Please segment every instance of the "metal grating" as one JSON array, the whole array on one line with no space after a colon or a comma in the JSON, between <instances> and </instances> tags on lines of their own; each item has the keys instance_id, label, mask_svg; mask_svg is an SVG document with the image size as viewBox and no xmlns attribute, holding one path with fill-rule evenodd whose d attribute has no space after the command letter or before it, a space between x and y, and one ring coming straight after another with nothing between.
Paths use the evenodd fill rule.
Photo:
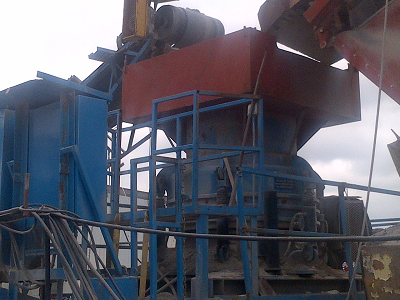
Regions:
<instances>
[{"instance_id":1,"label":"metal grating","mask_svg":"<svg viewBox=\"0 0 400 300\"><path fill-rule=\"evenodd\" d=\"M349 233L351 235L361 235L364 215L364 204L362 200L357 199L353 199L349 198L351 199L346 200L346 211L348 223ZM351 253L353 261L355 261L357 256L358 249L359 243L353 242L351 245ZM367 229L364 231L364 235L369 235L371 231L367 224ZM370 224L369 219L367 223Z\"/></svg>"},{"instance_id":2,"label":"metal grating","mask_svg":"<svg viewBox=\"0 0 400 300\"><path fill-rule=\"evenodd\" d=\"M122 36L123 38L131 36L135 34L136 28L136 17L135 19L136 11L136 0L124 0L123 19L122 32Z\"/></svg>"}]
</instances>

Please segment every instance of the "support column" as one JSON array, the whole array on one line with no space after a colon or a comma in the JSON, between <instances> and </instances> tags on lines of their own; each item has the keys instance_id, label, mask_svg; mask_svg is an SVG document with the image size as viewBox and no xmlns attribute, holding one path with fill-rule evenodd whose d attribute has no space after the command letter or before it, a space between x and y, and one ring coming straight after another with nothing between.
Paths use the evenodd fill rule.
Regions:
<instances>
[{"instance_id":1,"label":"support column","mask_svg":"<svg viewBox=\"0 0 400 300\"><path fill-rule=\"evenodd\" d=\"M195 292L195 299L208 299L208 239L196 239L196 269ZM203 234L208 234L208 215L201 215L197 217L196 228L196 233Z\"/></svg>"},{"instance_id":2,"label":"support column","mask_svg":"<svg viewBox=\"0 0 400 300\"><path fill-rule=\"evenodd\" d=\"M340 219L341 225L343 230L342 234L347 235L349 235L349 231L346 206L344 193L345 189L345 187L342 183L338 188L339 197ZM349 277L350 283L354 272L352 255L351 252L351 243L349 242L345 242L344 244L345 248L346 260L348 265L349 273ZM351 291L350 291L352 299L355 299L356 289L355 285L353 285L353 287Z\"/></svg>"}]
</instances>

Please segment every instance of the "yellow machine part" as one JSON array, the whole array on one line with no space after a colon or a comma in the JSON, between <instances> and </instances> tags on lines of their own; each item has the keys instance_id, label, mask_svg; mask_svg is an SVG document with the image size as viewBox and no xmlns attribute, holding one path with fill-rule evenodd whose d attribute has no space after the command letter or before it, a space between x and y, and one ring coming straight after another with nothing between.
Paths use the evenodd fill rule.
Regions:
<instances>
[{"instance_id":1,"label":"yellow machine part","mask_svg":"<svg viewBox=\"0 0 400 300\"><path fill-rule=\"evenodd\" d=\"M136 3L136 32L135 32L137 37L145 37L147 34L148 23L149 1L147 0L137 0Z\"/></svg>"},{"instance_id":2,"label":"yellow machine part","mask_svg":"<svg viewBox=\"0 0 400 300\"><path fill-rule=\"evenodd\" d=\"M124 0L123 20L122 33L122 41L126 42L138 40L146 37L152 30L153 24L153 20L152 16L155 10L150 5L153 1L157 4L175 1L179 0L160 0L156 1L152 0Z\"/></svg>"}]
</instances>

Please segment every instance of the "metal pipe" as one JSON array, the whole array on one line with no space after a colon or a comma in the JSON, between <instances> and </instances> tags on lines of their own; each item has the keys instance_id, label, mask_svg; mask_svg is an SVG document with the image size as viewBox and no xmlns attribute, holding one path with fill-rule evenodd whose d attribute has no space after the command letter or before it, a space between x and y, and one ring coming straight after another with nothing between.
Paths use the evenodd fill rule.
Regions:
<instances>
[{"instance_id":1,"label":"metal pipe","mask_svg":"<svg viewBox=\"0 0 400 300\"><path fill-rule=\"evenodd\" d=\"M177 268L177 293L178 299L184 298L184 249L184 240L180 237L176 237L176 246ZM175 222L181 225L177 230L182 231L183 216L182 191L182 165L179 163L175 165L176 171L176 194L178 200L176 204L176 215ZM180 146L182 142L182 131L181 133L182 125L182 119L177 117L176 124L176 146ZM176 155L178 161L181 161L182 157L182 152L177 150Z\"/></svg>"},{"instance_id":2,"label":"metal pipe","mask_svg":"<svg viewBox=\"0 0 400 300\"><path fill-rule=\"evenodd\" d=\"M157 213L156 188L156 161L153 153L157 150L157 127L158 107L157 103L153 102L152 109L152 125L150 146L151 146L150 152L149 169L149 226L152 230L156 230L157 226ZM157 300L157 271L158 267L157 254L157 235L153 234L150 237L150 253L149 257L150 271L150 300Z\"/></svg>"}]
</instances>

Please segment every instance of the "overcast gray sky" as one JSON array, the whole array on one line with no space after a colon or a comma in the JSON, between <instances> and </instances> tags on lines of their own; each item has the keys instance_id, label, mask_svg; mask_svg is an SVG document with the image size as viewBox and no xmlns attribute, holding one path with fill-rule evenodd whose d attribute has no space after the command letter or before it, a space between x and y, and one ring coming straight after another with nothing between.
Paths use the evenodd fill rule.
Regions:
<instances>
[{"instance_id":1,"label":"overcast gray sky","mask_svg":"<svg viewBox=\"0 0 400 300\"><path fill-rule=\"evenodd\" d=\"M122 21L123 0L71 0L67 1L47 0L0 1L0 35L1 47L0 64L1 68L0 79L0 90L34 78L39 70L65 79L73 74L84 80L100 63L87 59L87 55L96 50L96 46L112 49L116 49L115 40L121 31ZM317 172L325 179L335 180L367 185L372 145L374 121L378 94L377 88L361 75L362 122L321 129L298 154L308 160ZM400 134L400 106L385 95L382 100L382 107L373 186L399 190L400 179L395 170L386 145L396 139L390 131L391 127ZM184 7L195 8L222 21L228 33L245 27L259 27L257 17L258 8L265 0L182 0L172 4ZM370 213L373 218L400 216L400 199L372 195ZM350 191L352 195L365 195L362 193ZM330 189L327 194L335 192Z\"/></svg>"}]
</instances>

